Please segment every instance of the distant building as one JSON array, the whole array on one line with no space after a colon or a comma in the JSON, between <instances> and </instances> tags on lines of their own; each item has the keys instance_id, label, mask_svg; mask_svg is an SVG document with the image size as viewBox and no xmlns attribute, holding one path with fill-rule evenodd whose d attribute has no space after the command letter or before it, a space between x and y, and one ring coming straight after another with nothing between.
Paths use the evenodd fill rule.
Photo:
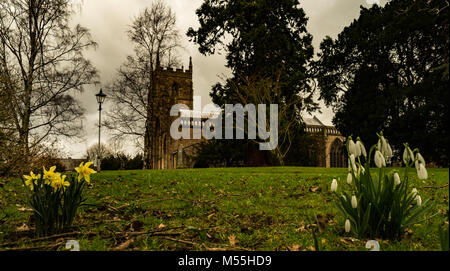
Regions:
<instances>
[{"instance_id":1,"label":"distant building","mask_svg":"<svg viewBox=\"0 0 450 271\"><path fill-rule=\"evenodd\" d=\"M64 168L63 170L68 171L74 171L74 168L79 166L81 162L87 162L87 159L74 159L70 157L66 158L62 158L58 160L61 165L65 167ZM61 170L63 169L59 169L57 170Z\"/></svg>"},{"instance_id":2,"label":"distant building","mask_svg":"<svg viewBox=\"0 0 450 271\"><path fill-rule=\"evenodd\" d=\"M340 133L334 126L328 126L322 123L318 118L314 116L313 118L304 118L304 122L306 126L305 130L308 134L312 134L319 135L318 140L323 141L319 144L323 146L317 155L318 159L317 164L318 167L346 167L347 165L345 155L345 144L344 146L345 139Z\"/></svg>"},{"instance_id":3,"label":"distant building","mask_svg":"<svg viewBox=\"0 0 450 271\"><path fill-rule=\"evenodd\" d=\"M156 93L152 111L154 112L152 121L151 146L149 146L151 157L151 168L156 169L190 168L194 167L194 158L196 151L196 146L206 139L187 139L174 140L170 135L170 128L172 121L176 118L170 116L170 110L173 104L183 104L192 110L193 106L193 84L192 80L193 70L192 59L190 59L188 69L181 68L177 69L165 68L161 67L157 60L157 78ZM304 119L307 133L318 135L319 145L324 147L314 156L318 158L316 165L322 167L345 167L346 163L344 153L344 139L334 126L326 126L318 118L314 117L309 119ZM249 155L250 165L267 165L266 153L256 150L251 150ZM191 128L191 138L193 133L196 129L201 129L203 121L211 117L210 113L206 114L202 113L200 121L195 121L188 119L182 122L182 126ZM190 114L195 113L190 109Z\"/></svg>"}]
</instances>

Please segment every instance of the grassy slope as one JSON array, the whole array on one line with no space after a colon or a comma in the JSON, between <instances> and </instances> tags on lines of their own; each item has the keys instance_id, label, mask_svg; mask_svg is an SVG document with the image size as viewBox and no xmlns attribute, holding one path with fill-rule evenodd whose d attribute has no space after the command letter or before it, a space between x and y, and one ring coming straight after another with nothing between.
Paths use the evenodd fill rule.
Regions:
<instances>
[{"instance_id":1,"label":"grassy slope","mask_svg":"<svg viewBox=\"0 0 450 271\"><path fill-rule=\"evenodd\" d=\"M346 169L284 167L280 168L253 168L197 169L157 171L105 171L100 174L93 175L93 186L86 192L90 206L83 207L75 222L74 230L95 233L91 235L81 235L58 240L78 239L82 250L111 250L126 242L126 236L117 232L137 230L142 231L159 229L176 234L160 236L142 235L126 249L149 250L195 250L214 249L287 250L291 249L308 250L313 249L314 244L311 231L317 215L327 218L317 235L322 250L364 250L365 240L355 240L344 232L342 218L334 205L333 196L328 190L332 178L340 178L340 190L344 185ZM429 169L429 179L425 182L417 180L415 173L411 173L411 187L417 187L423 199L432 198L436 203L433 212L438 215L411 228L404 241L390 241L380 240L382 250L439 250L438 225L443 223L448 215L448 187L442 189L424 188L429 186L440 187L449 184L449 169ZM42 246L52 244L55 240L31 243L26 240L33 238L32 231L17 231L24 223L28 225L29 211L23 209L26 204L25 192L19 180L10 180L0 190L0 243L20 241L10 247ZM191 244L165 239L167 237L195 243ZM64 249L62 244L53 249Z\"/></svg>"}]
</instances>

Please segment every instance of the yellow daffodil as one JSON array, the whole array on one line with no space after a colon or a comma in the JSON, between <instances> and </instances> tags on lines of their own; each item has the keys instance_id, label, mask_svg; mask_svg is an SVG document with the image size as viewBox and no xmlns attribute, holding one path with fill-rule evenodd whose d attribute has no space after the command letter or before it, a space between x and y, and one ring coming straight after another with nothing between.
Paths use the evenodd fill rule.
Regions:
<instances>
[{"instance_id":1,"label":"yellow daffodil","mask_svg":"<svg viewBox=\"0 0 450 271\"><path fill-rule=\"evenodd\" d=\"M82 162L79 167L75 168L75 169L78 174L78 181L79 181L83 178L85 179L87 183L90 183L90 176L92 173L96 173L96 171L88 167L92 164L92 162L88 162L85 164Z\"/></svg>"},{"instance_id":2,"label":"yellow daffodil","mask_svg":"<svg viewBox=\"0 0 450 271\"><path fill-rule=\"evenodd\" d=\"M67 181L65 181L66 175L62 175L62 177L60 173L56 173L55 176L56 177L52 180L51 185L54 189L55 191L61 188L64 190L66 187L70 186L70 183Z\"/></svg>"},{"instance_id":3,"label":"yellow daffodil","mask_svg":"<svg viewBox=\"0 0 450 271\"><path fill-rule=\"evenodd\" d=\"M25 180L25 184L32 190L33 190L35 185L37 184L36 181L40 179L41 175L39 174L35 175L31 170L30 175L25 175L23 176Z\"/></svg>"},{"instance_id":4,"label":"yellow daffodil","mask_svg":"<svg viewBox=\"0 0 450 271\"><path fill-rule=\"evenodd\" d=\"M46 167L43 167L43 171L44 173L43 178L45 182L45 184L51 184L53 180L57 177L57 173L54 172L56 168L56 166L54 166L50 168L48 172L45 168Z\"/></svg>"}]
</instances>

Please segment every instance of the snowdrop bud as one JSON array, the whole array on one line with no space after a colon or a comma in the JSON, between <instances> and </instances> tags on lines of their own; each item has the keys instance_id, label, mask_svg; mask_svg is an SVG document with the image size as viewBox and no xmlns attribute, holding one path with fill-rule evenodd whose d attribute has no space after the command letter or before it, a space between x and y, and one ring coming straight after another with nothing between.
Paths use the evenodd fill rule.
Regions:
<instances>
[{"instance_id":1,"label":"snowdrop bud","mask_svg":"<svg viewBox=\"0 0 450 271\"><path fill-rule=\"evenodd\" d=\"M350 232L351 228L351 224L348 218L345 222L345 230L347 233Z\"/></svg>"},{"instance_id":2,"label":"snowdrop bud","mask_svg":"<svg viewBox=\"0 0 450 271\"><path fill-rule=\"evenodd\" d=\"M419 168L417 171L418 178L421 180L424 180L428 178L428 174L426 169L424 165L425 164L420 163Z\"/></svg>"},{"instance_id":3,"label":"snowdrop bud","mask_svg":"<svg viewBox=\"0 0 450 271\"><path fill-rule=\"evenodd\" d=\"M413 188L411 192L412 195L415 196L416 196L418 192L416 188Z\"/></svg>"},{"instance_id":4,"label":"snowdrop bud","mask_svg":"<svg viewBox=\"0 0 450 271\"><path fill-rule=\"evenodd\" d=\"M399 174L396 172L394 174L394 183L395 185L399 185L401 182Z\"/></svg>"},{"instance_id":5,"label":"snowdrop bud","mask_svg":"<svg viewBox=\"0 0 450 271\"><path fill-rule=\"evenodd\" d=\"M365 148L363 144L359 139L356 143L358 145L359 145L360 150L362 155L365 157L367 157L367 153Z\"/></svg>"},{"instance_id":6,"label":"snowdrop bud","mask_svg":"<svg viewBox=\"0 0 450 271\"><path fill-rule=\"evenodd\" d=\"M378 149L375 153L375 158L374 156L375 163L378 168L380 168L384 166L385 168L386 164L385 159L381 152Z\"/></svg>"},{"instance_id":7,"label":"snowdrop bud","mask_svg":"<svg viewBox=\"0 0 450 271\"><path fill-rule=\"evenodd\" d=\"M337 180L335 179L333 179L331 185L331 190L332 192L336 192L337 190L337 185L338 187Z\"/></svg>"},{"instance_id":8,"label":"snowdrop bud","mask_svg":"<svg viewBox=\"0 0 450 271\"><path fill-rule=\"evenodd\" d=\"M347 183L350 184L352 183L352 173L349 172L347 176Z\"/></svg>"},{"instance_id":9,"label":"snowdrop bud","mask_svg":"<svg viewBox=\"0 0 450 271\"><path fill-rule=\"evenodd\" d=\"M350 157L351 166L353 170L356 174L357 171L357 168L355 160L355 155L351 154Z\"/></svg>"},{"instance_id":10,"label":"snowdrop bud","mask_svg":"<svg viewBox=\"0 0 450 271\"><path fill-rule=\"evenodd\" d=\"M421 206L422 204L422 200L420 195L416 196L416 201L418 206Z\"/></svg>"},{"instance_id":11,"label":"snowdrop bud","mask_svg":"<svg viewBox=\"0 0 450 271\"><path fill-rule=\"evenodd\" d=\"M347 200L347 199L345 195L342 195L343 198L346 202Z\"/></svg>"},{"instance_id":12,"label":"snowdrop bud","mask_svg":"<svg viewBox=\"0 0 450 271\"><path fill-rule=\"evenodd\" d=\"M349 150L349 154L354 155L356 155L356 146L353 140L351 139L350 138L348 146Z\"/></svg>"},{"instance_id":13,"label":"snowdrop bud","mask_svg":"<svg viewBox=\"0 0 450 271\"><path fill-rule=\"evenodd\" d=\"M357 208L357 199L355 195L353 195L351 201L352 208L355 208L353 209Z\"/></svg>"},{"instance_id":14,"label":"snowdrop bud","mask_svg":"<svg viewBox=\"0 0 450 271\"><path fill-rule=\"evenodd\" d=\"M360 175L365 173L365 168L363 166L359 166L358 169L358 173L359 177Z\"/></svg>"}]
</instances>

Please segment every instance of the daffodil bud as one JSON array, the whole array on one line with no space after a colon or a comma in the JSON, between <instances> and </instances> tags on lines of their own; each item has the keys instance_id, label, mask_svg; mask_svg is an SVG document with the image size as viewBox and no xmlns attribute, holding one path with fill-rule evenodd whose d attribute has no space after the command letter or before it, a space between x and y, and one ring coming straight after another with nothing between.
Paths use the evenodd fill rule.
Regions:
<instances>
[{"instance_id":1,"label":"daffodil bud","mask_svg":"<svg viewBox=\"0 0 450 271\"><path fill-rule=\"evenodd\" d=\"M374 157L375 163L378 168L380 168L384 166L385 168L386 164L385 159L381 152L378 150L377 150Z\"/></svg>"},{"instance_id":2,"label":"daffodil bud","mask_svg":"<svg viewBox=\"0 0 450 271\"><path fill-rule=\"evenodd\" d=\"M419 165L419 169L417 171L418 178L421 180L424 180L428 178L428 174L426 169L424 165L425 164L420 163Z\"/></svg>"},{"instance_id":3,"label":"daffodil bud","mask_svg":"<svg viewBox=\"0 0 450 271\"><path fill-rule=\"evenodd\" d=\"M355 195L353 195L351 201L352 208L355 208L353 209L357 208L357 199Z\"/></svg>"},{"instance_id":4,"label":"daffodil bud","mask_svg":"<svg viewBox=\"0 0 450 271\"><path fill-rule=\"evenodd\" d=\"M399 185L401 182L399 174L396 172L394 174L394 183L395 185Z\"/></svg>"},{"instance_id":5,"label":"daffodil bud","mask_svg":"<svg viewBox=\"0 0 450 271\"><path fill-rule=\"evenodd\" d=\"M422 204L422 200L420 195L417 195L416 198L416 202L418 206L421 206Z\"/></svg>"},{"instance_id":6,"label":"daffodil bud","mask_svg":"<svg viewBox=\"0 0 450 271\"><path fill-rule=\"evenodd\" d=\"M350 232L351 228L351 224L349 219L346 219L345 224L345 230L347 233Z\"/></svg>"},{"instance_id":7,"label":"daffodil bud","mask_svg":"<svg viewBox=\"0 0 450 271\"><path fill-rule=\"evenodd\" d=\"M352 183L352 174L350 171L347 176L347 183L350 184Z\"/></svg>"},{"instance_id":8,"label":"daffodil bud","mask_svg":"<svg viewBox=\"0 0 450 271\"><path fill-rule=\"evenodd\" d=\"M331 185L331 190L332 192L336 192L337 190L337 185L338 187L337 180L335 179L333 179Z\"/></svg>"}]
</instances>

